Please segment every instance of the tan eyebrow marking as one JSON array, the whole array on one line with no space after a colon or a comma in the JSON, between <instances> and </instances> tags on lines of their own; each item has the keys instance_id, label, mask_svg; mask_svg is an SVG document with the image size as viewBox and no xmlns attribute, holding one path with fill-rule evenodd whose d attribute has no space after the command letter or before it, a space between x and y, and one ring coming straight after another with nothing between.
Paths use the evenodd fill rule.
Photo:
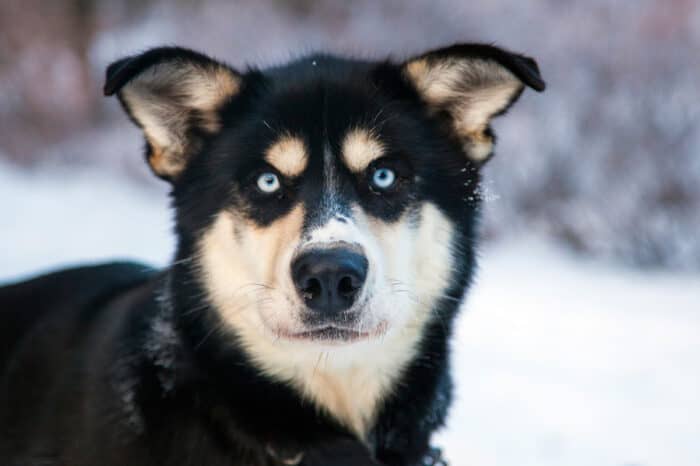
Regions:
<instances>
[{"instance_id":1,"label":"tan eyebrow marking","mask_svg":"<svg viewBox=\"0 0 700 466\"><path fill-rule=\"evenodd\" d=\"M304 141L298 137L289 135L285 135L268 148L265 154L265 160L273 166L282 174L289 177L295 177L300 175L306 168L308 161L308 155Z\"/></svg>"},{"instance_id":2,"label":"tan eyebrow marking","mask_svg":"<svg viewBox=\"0 0 700 466\"><path fill-rule=\"evenodd\" d=\"M342 147L342 156L345 163L352 172L359 172L365 170L370 163L384 155L384 146L368 129L354 129L347 133L344 139Z\"/></svg>"}]
</instances>

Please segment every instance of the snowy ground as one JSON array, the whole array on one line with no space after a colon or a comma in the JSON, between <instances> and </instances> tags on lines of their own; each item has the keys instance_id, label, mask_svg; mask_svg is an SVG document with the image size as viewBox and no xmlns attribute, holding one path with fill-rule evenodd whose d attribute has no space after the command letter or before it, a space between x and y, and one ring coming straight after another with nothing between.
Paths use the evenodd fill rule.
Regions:
<instances>
[{"instance_id":1,"label":"snowy ground","mask_svg":"<svg viewBox=\"0 0 700 466\"><path fill-rule=\"evenodd\" d=\"M499 247L484 252L478 284L468 299L455 342L458 398L447 432L441 438L455 464L467 466L663 466L700 466L700 276L637 272L583 261L529 240Z\"/></svg>"},{"instance_id":2,"label":"snowy ground","mask_svg":"<svg viewBox=\"0 0 700 466\"><path fill-rule=\"evenodd\" d=\"M457 398L448 429L437 438L454 466L700 466L700 276L644 272L586 262L531 239L489 247L484 251L478 283L470 295L454 346L456 352ZM0 281L69 263L113 257L129 257L164 264L173 249L165 189L134 186L123 180L105 178L102 173L81 172L19 173L0 163L0 243Z\"/></svg>"}]
</instances>

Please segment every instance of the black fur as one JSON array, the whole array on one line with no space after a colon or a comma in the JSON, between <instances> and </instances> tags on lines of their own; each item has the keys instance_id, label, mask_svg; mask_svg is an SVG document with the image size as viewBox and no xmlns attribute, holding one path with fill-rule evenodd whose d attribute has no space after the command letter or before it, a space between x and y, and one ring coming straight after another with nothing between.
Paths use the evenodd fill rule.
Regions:
<instances>
[{"instance_id":1,"label":"black fur","mask_svg":"<svg viewBox=\"0 0 700 466\"><path fill-rule=\"evenodd\" d=\"M416 466L428 450L431 434L443 424L451 396L448 343L453 319L474 272L479 173L406 79L398 64L352 61L318 54L275 69L241 72L242 89L218 110L223 127L214 134L199 135L203 142L181 175L172 181L178 245L174 264L159 272L137 264L113 264L67 270L0 288L0 464L4 466L244 465L277 465L301 452L304 466L379 465ZM322 221L320 183L324 151L337 151L340 137L350 126L371 125L390 149L387 159L401 179L395 190L381 197L369 189L364 175L353 175L338 164L342 204L353 202L375 217L391 223L426 200L436 204L455 226L454 254L457 266L425 332L417 355L382 406L368 439L357 439L347 429L303 400L293 388L260 374L235 339L214 330L220 324L217 312L209 306L192 260L196 243L219 210L237 208L261 226L269 225L301 201L307 207L307 226ZM270 168L260 157L278 129L304 135L312 157L303 178L287 180L282 194L267 198L254 188L255 175ZM109 66L105 94L116 93L144 69L166 60L190 60L207 67L210 59L192 51L163 47ZM497 60L536 90L545 88L534 60L487 46L463 45L436 52L431 59L445 55L476 56Z\"/></svg>"}]
</instances>

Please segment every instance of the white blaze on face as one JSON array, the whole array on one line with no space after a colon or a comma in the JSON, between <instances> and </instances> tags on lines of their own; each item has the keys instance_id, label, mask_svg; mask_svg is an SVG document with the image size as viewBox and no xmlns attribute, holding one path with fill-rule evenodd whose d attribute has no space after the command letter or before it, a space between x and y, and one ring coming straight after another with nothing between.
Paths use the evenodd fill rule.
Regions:
<instances>
[{"instance_id":1,"label":"white blaze on face","mask_svg":"<svg viewBox=\"0 0 700 466\"><path fill-rule=\"evenodd\" d=\"M402 371L414 356L435 302L447 287L453 265L452 253L453 225L433 204L426 204L413 213L407 213L398 221L390 223L367 215L360 206L353 206L351 217L336 216L301 238L305 210L300 206L266 227L260 227L230 212L221 212L200 243L199 263L209 298L229 331L235 334L262 372L295 387L309 399L364 438L376 413L378 404L393 388ZM304 331L301 314L305 310L291 280L291 263L296 254L305 249L346 246L365 253L369 266L367 280L357 303L362 312L358 330L365 332L380 328L381 336L347 344L281 339L280 334Z\"/></svg>"}]
</instances>

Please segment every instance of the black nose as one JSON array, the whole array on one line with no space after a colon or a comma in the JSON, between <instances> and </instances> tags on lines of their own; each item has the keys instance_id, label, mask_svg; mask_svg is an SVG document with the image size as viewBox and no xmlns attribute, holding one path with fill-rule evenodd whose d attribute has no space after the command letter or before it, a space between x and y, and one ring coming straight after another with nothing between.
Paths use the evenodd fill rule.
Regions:
<instances>
[{"instance_id":1,"label":"black nose","mask_svg":"<svg viewBox=\"0 0 700 466\"><path fill-rule=\"evenodd\" d=\"M362 255L346 248L332 248L334 249L313 250L303 253L292 262L292 277L298 292L308 307L317 311L327 313L335 313L348 309L355 301L366 279L368 266L367 259Z\"/></svg>"}]
</instances>

